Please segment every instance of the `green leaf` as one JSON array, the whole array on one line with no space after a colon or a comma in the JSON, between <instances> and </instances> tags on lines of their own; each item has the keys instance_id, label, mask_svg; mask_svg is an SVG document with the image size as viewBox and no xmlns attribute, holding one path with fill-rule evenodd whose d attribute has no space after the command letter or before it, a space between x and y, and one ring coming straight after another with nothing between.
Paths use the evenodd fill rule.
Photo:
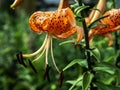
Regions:
<instances>
[{"instance_id":1,"label":"green leaf","mask_svg":"<svg viewBox=\"0 0 120 90\"><path fill-rule=\"evenodd\" d=\"M87 62L88 61L84 60L77 63L82 67L88 68Z\"/></svg>"},{"instance_id":2,"label":"green leaf","mask_svg":"<svg viewBox=\"0 0 120 90\"><path fill-rule=\"evenodd\" d=\"M75 80L68 80L65 82L75 86L80 86L78 87L82 86L82 80L81 80L76 84L75 85L73 84L77 81Z\"/></svg>"},{"instance_id":3,"label":"green leaf","mask_svg":"<svg viewBox=\"0 0 120 90\"><path fill-rule=\"evenodd\" d=\"M113 84L111 83L115 80L116 76L114 75L108 74L110 75L106 75L106 77L101 78L101 82L102 82L107 85Z\"/></svg>"},{"instance_id":4,"label":"green leaf","mask_svg":"<svg viewBox=\"0 0 120 90\"><path fill-rule=\"evenodd\" d=\"M70 43L75 43L77 41L75 40L68 40L66 41L65 41L59 44L60 45L62 45Z\"/></svg>"},{"instance_id":5,"label":"green leaf","mask_svg":"<svg viewBox=\"0 0 120 90\"><path fill-rule=\"evenodd\" d=\"M102 90L110 90L112 89L108 86L100 82L95 82L95 85Z\"/></svg>"},{"instance_id":6,"label":"green leaf","mask_svg":"<svg viewBox=\"0 0 120 90\"><path fill-rule=\"evenodd\" d=\"M92 55L95 57L98 62L100 62L101 57L100 52L100 51L96 48L92 50L88 50L91 54Z\"/></svg>"},{"instance_id":7,"label":"green leaf","mask_svg":"<svg viewBox=\"0 0 120 90\"><path fill-rule=\"evenodd\" d=\"M77 3L70 5L70 8L74 9L78 7L80 5Z\"/></svg>"},{"instance_id":8,"label":"green leaf","mask_svg":"<svg viewBox=\"0 0 120 90\"><path fill-rule=\"evenodd\" d=\"M83 86L81 85L83 77L83 75L82 77L81 75L77 78L78 79L73 82L67 81L67 83L71 83L73 85L68 89L71 90L76 86Z\"/></svg>"},{"instance_id":9,"label":"green leaf","mask_svg":"<svg viewBox=\"0 0 120 90\"><path fill-rule=\"evenodd\" d=\"M100 12L101 16L102 14L101 10L100 10L96 8L92 8L91 10L95 10L99 12Z\"/></svg>"},{"instance_id":10,"label":"green leaf","mask_svg":"<svg viewBox=\"0 0 120 90\"><path fill-rule=\"evenodd\" d=\"M102 63L98 64L93 68L93 70L98 71L102 71L112 75L115 73L115 68L112 66L108 64Z\"/></svg>"},{"instance_id":11,"label":"green leaf","mask_svg":"<svg viewBox=\"0 0 120 90\"><path fill-rule=\"evenodd\" d=\"M101 16L101 17L97 19L88 26L88 28L94 28L96 26L96 22L104 18L108 17L108 15L106 16Z\"/></svg>"},{"instance_id":12,"label":"green leaf","mask_svg":"<svg viewBox=\"0 0 120 90\"><path fill-rule=\"evenodd\" d=\"M111 88L110 86L111 90L120 90L120 87L118 86L119 87L115 86L111 86Z\"/></svg>"},{"instance_id":13,"label":"green leaf","mask_svg":"<svg viewBox=\"0 0 120 90\"><path fill-rule=\"evenodd\" d=\"M93 56L97 59L98 62L100 62L101 55L100 54L100 50L99 52L98 48L96 48L91 51Z\"/></svg>"},{"instance_id":14,"label":"green leaf","mask_svg":"<svg viewBox=\"0 0 120 90\"><path fill-rule=\"evenodd\" d=\"M114 61L116 56L114 55L112 56L108 56L107 58L107 55L103 61L106 62L110 63L108 62L113 63L114 62L113 59Z\"/></svg>"},{"instance_id":15,"label":"green leaf","mask_svg":"<svg viewBox=\"0 0 120 90\"><path fill-rule=\"evenodd\" d=\"M82 64L86 62L83 62L87 60L84 59L76 59L74 60L67 65L63 70L64 71L76 64L82 65Z\"/></svg>"},{"instance_id":16,"label":"green leaf","mask_svg":"<svg viewBox=\"0 0 120 90\"><path fill-rule=\"evenodd\" d=\"M89 7L90 6L81 6L77 7L74 11L76 14L78 14L83 10Z\"/></svg>"},{"instance_id":17,"label":"green leaf","mask_svg":"<svg viewBox=\"0 0 120 90\"><path fill-rule=\"evenodd\" d=\"M88 90L89 87L93 78L93 74L89 72L85 72L83 76L83 81L82 82L83 86L82 84L82 90Z\"/></svg>"}]
</instances>

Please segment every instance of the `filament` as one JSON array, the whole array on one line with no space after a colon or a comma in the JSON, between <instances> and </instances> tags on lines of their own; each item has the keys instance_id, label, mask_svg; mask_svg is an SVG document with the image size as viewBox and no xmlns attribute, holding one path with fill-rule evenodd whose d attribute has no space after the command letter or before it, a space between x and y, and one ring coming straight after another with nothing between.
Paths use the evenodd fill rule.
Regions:
<instances>
[{"instance_id":1,"label":"filament","mask_svg":"<svg viewBox=\"0 0 120 90\"><path fill-rule=\"evenodd\" d=\"M53 53L52 42L52 38L51 40L51 55L53 63L57 71L60 73L60 71L56 64Z\"/></svg>"},{"instance_id":2,"label":"filament","mask_svg":"<svg viewBox=\"0 0 120 90\"><path fill-rule=\"evenodd\" d=\"M45 39L42 45L36 52L29 54L23 54L23 58L25 58L34 56L39 53L44 49L47 42L48 35L46 35Z\"/></svg>"},{"instance_id":3,"label":"filament","mask_svg":"<svg viewBox=\"0 0 120 90\"><path fill-rule=\"evenodd\" d=\"M48 55L50 46L51 36L49 34L47 38L46 49L46 64L48 64Z\"/></svg>"},{"instance_id":4,"label":"filament","mask_svg":"<svg viewBox=\"0 0 120 90\"><path fill-rule=\"evenodd\" d=\"M44 49L38 57L31 62L34 62L40 59L43 55L46 49Z\"/></svg>"}]
</instances>

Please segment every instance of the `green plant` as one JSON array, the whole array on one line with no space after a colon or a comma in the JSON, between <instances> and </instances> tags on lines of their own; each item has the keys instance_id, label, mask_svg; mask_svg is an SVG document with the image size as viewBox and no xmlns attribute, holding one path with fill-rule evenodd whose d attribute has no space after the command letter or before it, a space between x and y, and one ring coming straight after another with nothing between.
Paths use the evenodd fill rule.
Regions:
<instances>
[{"instance_id":1,"label":"green plant","mask_svg":"<svg viewBox=\"0 0 120 90\"><path fill-rule=\"evenodd\" d=\"M81 43L74 47L74 44L75 40L53 40L53 44L54 50L53 50L55 58L56 58L56 63L63 72L64 74L64 80L61 88L58 87L58 82L59 76L54 68L49 70L50 79L50 83L46 82L48 81L43 80L43 74L45 69L44 66L44 58L45 56L43 55L40 61L33 64L37 70L37 73L34 73L31 68L24 68L20 65L16 59L16 58L15 54L20 50L24 51L24 53L31 52L35 51L39 46L44 39L44 34L40 36L30 31L28 24L29 15L22 10L19 10L19 12L17 12L16 18L10 16L8 12L0 12L0 25L0 58L0 77L2 77L0 80L1 86L0 84L0 89L3 90L21 90L25 89L30 90L35 90L39 89L44 90L94 90L119 90L120 88L120 49L120 39L119 41L120 35L120 31L115 32L118 34L111 34L116 37L114 41L117 43L113 45L108 47L107 42L108 44L108 39L103 37L95 36L94 40L92 42L92 46L89 46L88 35L88 33L89 29L97 25L96 22L101 19L106 17L100 17L97 21L93 22L90 26L87 26L84 20L85 18L84 13L86 13L86 8L90 7L89 6L85 6L81 4L81 0L76 0L75 4L71 5L71 7L74 11L76 18L78 26L79 25L84 28L85 32L85 39ZM107 4L108 9L111 9L110 5L115 4L114 1L116 0L110 0ZM49 61L49 66L53 67L52 61ZM51 59L49 56L47 57Z\"/></svg>"}]
</instances>

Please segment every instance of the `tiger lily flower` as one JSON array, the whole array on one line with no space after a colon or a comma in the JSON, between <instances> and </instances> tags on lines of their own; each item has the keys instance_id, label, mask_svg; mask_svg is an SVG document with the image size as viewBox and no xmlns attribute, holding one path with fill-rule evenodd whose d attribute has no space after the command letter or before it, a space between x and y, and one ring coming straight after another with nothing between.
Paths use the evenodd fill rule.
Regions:
<instances>
[{"instance_id":1,"label":"tiger lily flower","mask_svg":"<svg viewBox=\"0 0 120 90\"><path fill-rule=\"evenodd\" d=\"M119 12L120 14L120 9L112 9L105 12L106 4L106 0L99 0L99 2L97 6L97 9L103 14L104 18L100 19L97 23L100 25L93 28L92 29L89 34L89 40L91 40L95 35L99 35L100 36L109 38L109 41L108 46L111 46L113 43L113 38L111 34L113 32L117 32L115 31L120 30L119 20L120 18ZM89 18L86 19L86 22L88 25L95 21L99 16L100 18L100 12L96 11L93 10L90 15Z\"/></svg>"},{"instance_id":2,"label":"tiger lily flower","mask_svg":"<svg viewBox=\"0 0 120 90\"><path fill-rule=\"evenodd\" d=\"M91 29L89 33L89 40L91 41L95 35L103 36L104 37L108 37L110 41L109 42L108 46L111 46L113 43L113 39L111 34L110 33L118 30L119 28L120 30L120 26L118 25L114 25L115 23L111 21L116 21L114 17L118 17L119 19L119 10L115 9L110 10L106 12L105 13L106 4L106 0L99 0L98 5L97 3L96 9L99 9L97 10L92 10L92 11L89 16L89 17L86 18L86 22L87 26L88 26L96 20L101 16L102 13L104 17L105 15L106 17L100 20L99 20L98 24L100 24L100 26L97 26Z\"/></svg>"},{"instance_id":3,"label":"tiger lily flower","mask_svg":"<svg viewBox=\"0 0 120 90\"><path fill-rule=\"evenodd\" d=\"M101 25L95 27L90 30L89 35L89 40L93 40L91 39L96 35L97 35L109 38L109 42L108 46L111 46L113 43L113 39L111 34L109 33L114 32L120 29L119 22L119 15L120 9L113 9L106 12L105 13L106 4L106 0L99 0L97 7L96 8L100 11L96 11L94 9L90 14L88 18L86 18L86 24L89 25L93 22L98 18L99 18L102 13L104 17L105 15L106 17L98 21L97 23ZM117 22L116 20L117 17Z\"/></svg>"},{"instance_id":4,"label":"tiger lily flower","mask_svg":"<svg viewBox=\"0 0 120 90\"><path fill-rule=\"evenodd\" d=\"M69 5L68 0L60 0L60 3L58 9L55 11L48 11L44 12L42 11L38 11L34 13L31 15L29 20L30 28L35 32L40 34L42 33L46 33L46 36L44 41L42 45L36 52L29 54L22 54L22 58L29 58L37 56L33 61L32 59L32 63L37 61L40 60L41 56L45 53L45 55L46 71L50 70L49 69L48 62L48 58L49 50L51 51L51 55L53 63L57 71L62 75L62 71L60 71L55 62L54 55L53 56L52 39L55 38L60 39L64 39L68 38L73 35L77 32L78 33L77 36L76 44L80 42L82 40L83 36L83 32L82 28L76 25L76 21L74 15L74 14L71 9L70 10L68 3ZM45 76L47 76L47 71L45 74Z\"/></svg>"}]
</instances>

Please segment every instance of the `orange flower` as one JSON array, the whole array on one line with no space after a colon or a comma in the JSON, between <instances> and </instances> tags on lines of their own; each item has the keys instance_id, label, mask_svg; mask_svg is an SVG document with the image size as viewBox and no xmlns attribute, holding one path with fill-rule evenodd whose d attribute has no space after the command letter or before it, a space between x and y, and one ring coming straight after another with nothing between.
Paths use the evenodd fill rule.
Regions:
<instances>
[{"instance_id":1,"label":"orange flower","mask_svg":"<svg viewBox=\"0 0 120 90\"><path fill-rule=\"evenodd\" d=\"M100 22L96 22L100 25L98 26L97 26L93 28L92 29L89 34L89 40L90 40L96 35L107 37L109 38L109 42L108 46L111 46L113 43L113 39L111 34L109 33L114 32L116 32L114 31L120 30L120 24L119 26L120 22L120 9L112 9L104 13L106 6L106 0L99 0L97 7L97 8L99 11L92 10L94 11L92 11L88 18L86 18L86 24L89 25L93 22L98 18L100 17L100 12L99 12L100 10L103 14L104 12L103 16L107 16L106 17L100 20L98 21Z\"/></svg>"},{"instance_id":2,"label":"orange flower","mask_svg":"<svg viewBox=\"0 0 120 90\"><path fill-rule=\"evenodd\" d=\"M46 68L48 68L48 57L49 49L51 49L51 55L53 63L56 69L60 74L61 72L58 68L55 62L54 55L53 56L52 42L52 38L54 37L60 39L68 38L69 37L77 32L78 32L77 43L81 40L83 36L83 32L82 28L76 25L76 21L74 15L72 11L68 6L68 0L61 0L59 6L58 10L54 11L48 11L46 12L38 11L32 14L29 20L29 23L32 30L37 33L42 33L46 32L47 34L45 39L41 47L35 52L31 54L22 54L23 59L24 58L28 58L38 55L34 60L31 61L34 62L38 60L40 60L41 57L45 52L46 56Z\"/></svg>"},{"instance_id":3,"label":"orange flower","mask_svg":"<svg viewBox=\"0 0 120 90\"><path fill-rule=\"evenodd\" d=\"M120 22L119 24L120 18L120 9L113 9L111 10L110 10L106 12L105 12L104 16L108 16L108 17L101 19L98 23L101 25L99 26L98 26L94 28L93 28L92 32L89 36L90 40L94 35L98 35L108 37L110 40L108 45L111 46L113 43L113 39L111 34L109 33L114 32L120 29L120 24L119 26Z\"/></svg>"},{"instance_id":4,"label":"orange flower","mask_svg":"<svg viewBox=\"0 0 120 90\"><path fill-rule=\"evenodd\" d=\"M72 34L73 36L74 32L75 34L78 28L78 26L76 26L76 23L73 12L72 11L69 7L65 8L60 10L48 12L43 12L39 11L34 13L30 18L30 26L32 30L38 33L47 32L49 35L54 36L61 39L70 37Z\"/></svg>"}]
</instances>

